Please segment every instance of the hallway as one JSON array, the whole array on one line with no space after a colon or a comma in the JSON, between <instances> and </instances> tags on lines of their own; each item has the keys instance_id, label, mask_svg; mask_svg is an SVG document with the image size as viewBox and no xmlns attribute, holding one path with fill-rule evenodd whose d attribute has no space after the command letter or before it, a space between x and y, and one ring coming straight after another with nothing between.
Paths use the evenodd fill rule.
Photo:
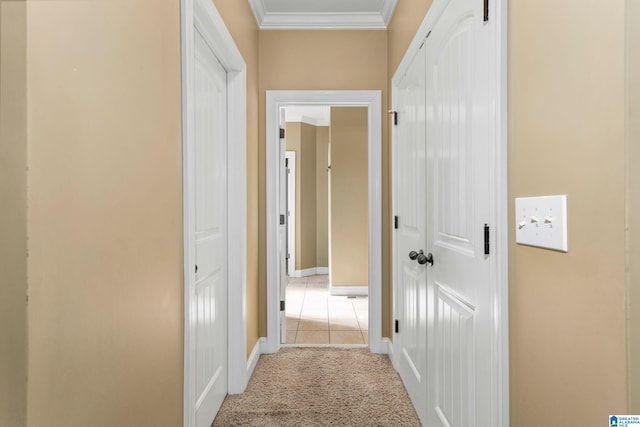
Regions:
<instances>
[{"instance_id":1,"label":"hallway","mask_svg":"<svg viewBox=\"0 0 640 427\"><path fill-rule=\"evenodd\" d=\"M353 297L339 296L330 296L329 291L329 280L328 275L317 275L302 278L290 277L288 281L286 298L287 326L286 344L368 344L368 298L364 296Z\"/></svg>"}]
</instances>

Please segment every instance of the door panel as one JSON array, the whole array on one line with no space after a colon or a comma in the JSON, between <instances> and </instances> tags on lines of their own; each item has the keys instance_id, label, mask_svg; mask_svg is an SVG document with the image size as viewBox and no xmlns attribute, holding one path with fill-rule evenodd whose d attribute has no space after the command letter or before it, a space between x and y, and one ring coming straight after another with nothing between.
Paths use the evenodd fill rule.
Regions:
<instances>
[{"instance_id":1,"label":"door panel","mask_svg":"<svg viewBox=\"0 0 640 427\"><path fill-rule=\"evenodd\" d=\"M396 136L397 152L396 164L398 181L396 185L397 200L397 212L399 216L399 226L397 233L396 268L396 317L399 322L399 330L395 338L398 350L397 368L421 419L424 423L426 415L427 365L426 309L426 267L409 258L408 253L424 248L426 237L425 196L425 53L422 48L413 60L407 73L396 88L397 105L399 120Z\"/></svg>"},{"instance_id":2,"label":"door panel","mask_svg":"<svg viewBox=\"0 0 640 427\"><path fill-rule=\"evenodd\" d=\"M427 234L426 246L434 257L434 264L427 273L429 347L435 349L429 360L429 395L428 426L487 426L495 424L491 418L491 354L490 273L488 256L484 255L484 225L489 223L488 124L489 101L488 96L487 27L483 20L482 2L473 0L450 0L427 40L426 76L427 86Z\"/></svg>"},{"instance_id":3,"label":"door panel","mask_svg":"<svg viewBox=\"0 0 640 427\"><path fill-rule=\"evenodd\" d=\"M434 331L435 347L438 351L434 355L437 374L432 377L435 384L435 394L434 399L435 411L443 426L470 426L474 417L473 410L473 377L474 369L472 361L474 308L469 306L455 296L449 293L446 288L435 282L435 309L434 316L436 320Z\"/></svg>"},{"instance_id":4,"label":"door panel","mask_svg":"<svg viewBox=\"0 0 640 427\"><path fill-rule=\"evenodd\" d=\"M287 274L287 269L286 260L287 254L286 250L287 246L287 191L286 187L287 183L286 150L286 143L285 139L280 139L279 163L280 167L279 169L280 173L279 212L285 218L284 222L279 225L278 233L279 245L279 252L278 256L279 262L279 278L280 282L279 293L279 301L285 301L286 296ZM280 341L282 344L286 343L286 311L280 308Z\"/></svg>"},{"instance_id":5,"label":"door panel","mask_svg":"<svg viewBox=\"0 0 640 427\"><path fill-rule=\"evenodd\" d=\"M227 392L227 196L227 113L226 72L200 34L195 30L195 127L195 170L194 189L195 221L193 238L195 243L195 282L193 299L195 332L196 426L210 426Z\"/></svg>"}]
</instances>

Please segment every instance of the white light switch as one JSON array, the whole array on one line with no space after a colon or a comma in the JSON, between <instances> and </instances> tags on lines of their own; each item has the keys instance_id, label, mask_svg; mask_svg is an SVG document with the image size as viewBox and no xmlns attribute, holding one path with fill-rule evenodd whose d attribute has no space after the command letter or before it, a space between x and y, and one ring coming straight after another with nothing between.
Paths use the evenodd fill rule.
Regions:
<instances>
[{"instance_id":1,"label":"white light switch","mask_svg":"<svg viewBox=\"0 0 640 427\"><path fill-rule=\"evenodd\" d=\"M551 196L520 198L515 198L515 205L516 243L568 252L567 223L567 212L566 195Z\"/></svg>"}]
</instances>

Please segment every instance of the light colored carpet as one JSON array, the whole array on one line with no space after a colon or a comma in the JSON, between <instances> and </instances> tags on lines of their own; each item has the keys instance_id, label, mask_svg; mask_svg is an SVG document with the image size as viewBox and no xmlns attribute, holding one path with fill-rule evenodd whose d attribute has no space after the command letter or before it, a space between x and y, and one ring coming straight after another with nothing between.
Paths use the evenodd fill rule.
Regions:
<instances>
[{"instance_id":1,"label":"light colored carpet","mask_svg":"<svg viewBox=\"0 0 640 427\"><path fill-rule=\"evenodd\" d=\"M312 348L283 348L276 354L261 356L245 393L229 396L225 400L212 426L404 426L421 426L418 418L402 383L386 355L371 354L367 348L344 348L316 347Z\"/></svg>"}]
</instances>

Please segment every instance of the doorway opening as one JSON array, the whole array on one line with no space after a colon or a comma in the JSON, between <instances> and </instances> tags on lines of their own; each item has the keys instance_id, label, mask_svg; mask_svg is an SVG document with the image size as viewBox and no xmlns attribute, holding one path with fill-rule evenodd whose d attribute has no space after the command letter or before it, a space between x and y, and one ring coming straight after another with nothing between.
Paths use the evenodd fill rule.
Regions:
<instances>
[{"instance_id":1,"label":"doorway opening","mask_svg":"<svg viewBox=\"0 0 640 427\"><path fill-rule=\"evenodd\" d=\"M286 295L287 273L293 267L293 281L304 282L305 291L311 280L313 286L325 286L329 296L341 296L354 307L353 301L365 295L362 289L366 289L367 336L362 338L371 351L377 353L388 353L389 341L381 336L381 172L381 91L267 91L266 110L267 194L267 338L262 351L266 353L278 352L282 342L287 341L286 314ZM365 107L361 110L366 116L366 148L365 155L367 171L366 186L361 192L366 193L366 246L352 255L366 261L366 286L351 287L347 285L338 290L340 283L330 283L334 265L318 265L316 251L316 265L306 266L297 260L293 266L287 265L286 208L286 183L285 166L286 138L279 139L281 124L285 122L280 111L292 106L308 107L331 106L335 108L354 107ZM335 166L327 164L322 172L329 175ZM296 169L300 170L301 160L296 156ZM359 310L363 316L365 310ZM323 277L326 270L328 277ZM296 253L301 254L296 247ZM289 258L290 263L295 262Z\"/></svg>"},{"instance_id":2,"label":"doorway opening","mask_svg":"<svg viewBox=\"0 0 640 427\"><path fill-rule=\"evenodd\" d=\"M295 345L365 345L368 340L368 257L360 255L368 253L368 137L368 107L334 106L296 106L281 107L280 114L281 135L285 152L283 194L285 221L283 228L286 233L284 259L285 282L282 296L285 303L285 315L281 317L281 343Z\"/></svg>"}]
</instances>

